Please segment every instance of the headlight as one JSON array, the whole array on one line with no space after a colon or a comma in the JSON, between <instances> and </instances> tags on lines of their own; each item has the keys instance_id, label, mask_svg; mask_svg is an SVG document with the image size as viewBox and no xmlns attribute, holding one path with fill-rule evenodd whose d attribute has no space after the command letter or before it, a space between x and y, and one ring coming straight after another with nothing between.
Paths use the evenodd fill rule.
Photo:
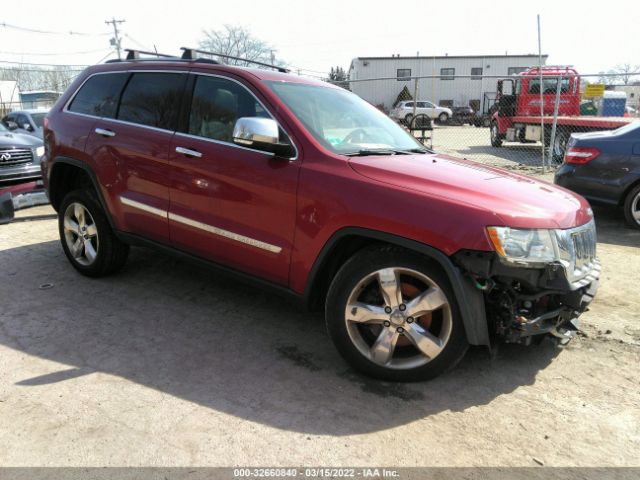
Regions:
<instances>
[{"instance_id":1,"label":"headlight","mask_svg":"<svg viewBox=\"0 0 640 480\"><path fill-rule=\"evenodd\" d=\"M559 254L557 249L553 230L535 229L516 229L508 227L488 227L487 230L489 237L496 251L504 261L533 267L559 260Z\"/></svg>"},{"instance_id":2,"label":"headlight","mask_svg":"<svg viewBox=\"0 0 640 480\"><path fill-rule=\"evenodd\" d=\"M45 152L45 147L43 146L39 146L41 147L37 147L35 151L37 156L40 157L42 157L43 156Z\"/></svg>"}]
</instances>

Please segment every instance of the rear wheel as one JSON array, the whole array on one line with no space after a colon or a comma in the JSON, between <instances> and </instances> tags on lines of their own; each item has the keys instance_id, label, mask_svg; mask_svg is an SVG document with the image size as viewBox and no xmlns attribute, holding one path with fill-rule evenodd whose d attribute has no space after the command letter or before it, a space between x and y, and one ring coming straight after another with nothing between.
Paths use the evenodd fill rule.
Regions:
<instances>
[{"instance_id":1,"label":"rear wheel","mask_svg":"<svg viewBox=\"0 0 640 480\"><path fill-rule=\"evenodd\" d=\"M498 125L495 121L491 123L490 130L491 145L494 147L501 147L502 145L502 137L499 133Z\"/></svg>"},{"instance_id":2,"label":"rear wheel","mask_svg":"<svg viewBox=\"0 0 640 480\"><path fill-rule=\"evenodd\" d=\"M562 163L564 156L565 150L570 136L570 132L564 128L558 127L555 136L553 144L552 153L552 158L554 162L558 164Z\"/></svg>"},{"instance_id":3,"label":"rear wheel","mask_svg":"<svg viewBox=\"0 0 640 480\"><path fill-rule=\"evenodd\" d=\"M104 212L92 191L86 190L77 190L69 193L64 197L59 209L59 231L63 249L67 257L74 268L84 275L92 277L104 276L115 272L122 268L128 256L129 246L119 241L112 231Z\"/></svg>"},{"instance_id":4,"label":"rear wheel","mask_svg":"<svg viewBox=\"0 0 640 480\"><path fill-rule=\"evenodd\" d=\"M356 254L344 264L332 282L326 301L326 320L329 333L340 354L355 368L376 378L394 381L416 381L432 378L453 367L463 357L468 345L456 302L445 276L427 259L415 253L394 247L383 246L366 249Z\"/></svg>"},{"instance_id":5,"label":"rear wheel","mask_svg":"<svg viewBox=\"0 0 640 480\"><path fill-rule=\"evenodd\" d=\"M410 113L404 117L404 122L407 127L409 127L411 124L412 118L413 120L413 115Z\"/></svg>"},{"instance_id":6,"label":"rear wheel","mask_svg":"<svg viewBox=\"0 0 640 480\"><path fill-rule=\"evenodd\" d=\"M640 229L640 185L636 185L627 195L625 199L624 206L624 210L625 218L629 225L635 228Z\"/></svg>"}]
</instances>

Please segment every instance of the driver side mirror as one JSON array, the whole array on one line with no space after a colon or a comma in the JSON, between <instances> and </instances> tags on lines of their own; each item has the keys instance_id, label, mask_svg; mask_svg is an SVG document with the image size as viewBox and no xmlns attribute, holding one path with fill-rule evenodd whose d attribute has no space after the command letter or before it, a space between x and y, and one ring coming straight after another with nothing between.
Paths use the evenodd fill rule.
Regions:
<instances>
[{"instance_id":1,"label":"driver side mirror","mask_svg":"<svg viewBox=\"0 0 640 480\"><path fill-rule=\"evenodd\" d=\"M290 143L279 143L279 128L277 122L271 118L255 117L241 117L236 122L233 131L233 140L236 144L272 153L279 157L290 158L295 156L295 150Z\"/></svg>"},{"instance_id":2,"label":"driver side mirror","mask_svg":"<svg viewBox=\"0 0 640 480\"><path fill-rule=\"evenodd\" d=\"M24 123L23 125L23 129L32 132L30 131L34 131L33 130L32 126L28 123Z\"/></svg>"},{"instance_id":3,"label":"driver side mirror","mask_svg":"<svg viewBox=\"0 0 640 480\"><path fill-rule=\"evenodd\" d=\"M7 128L12 131L18 129L18 125L16 122L12 121L7 121L6 124Z\"/></svg>"}]
</instances>

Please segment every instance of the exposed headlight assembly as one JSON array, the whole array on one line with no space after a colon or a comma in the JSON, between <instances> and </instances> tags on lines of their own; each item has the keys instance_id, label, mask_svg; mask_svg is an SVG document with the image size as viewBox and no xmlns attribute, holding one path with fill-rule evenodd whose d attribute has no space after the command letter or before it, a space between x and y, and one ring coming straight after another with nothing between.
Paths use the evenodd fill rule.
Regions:
<instances>
[{"instance_id":1,"label":"exposed headlight assembly","mask_svg":"<svg viewBox=\"0 0 640 480\"><path fill-rule=\"evenodd\" d=\"M38 146L35 151L37 156L37 157L41 157L44 155L45 151L45 147L43 146Z\"/></svg>"},{"instance_id":2,"label":"exposed headlight assembly","mask_svg":"<svg viewBox=\"0 0 640 480\"><path fill-rule=\"evenodd\" d=\"M516 264L523 266L536 267L556 261L559 261L559 253L555 241L555 235L553 230L538 229L516 229L508 227L488 227L487 230L489 237L496 251L505 262Z\"/></svg>"}]
</instances>

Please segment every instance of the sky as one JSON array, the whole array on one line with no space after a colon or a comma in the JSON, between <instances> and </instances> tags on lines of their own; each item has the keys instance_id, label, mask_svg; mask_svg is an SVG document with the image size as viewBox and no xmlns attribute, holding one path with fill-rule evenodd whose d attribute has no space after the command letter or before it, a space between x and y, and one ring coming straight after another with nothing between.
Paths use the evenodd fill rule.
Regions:
<instances>
[{"instance_id":1,"label":"sky","mask_svg":"<svg viewBox=\"0 0 640 480\"><path fill-rule=\"evenodd\" d=\"M614 2L539 0L535 2L504 2L453 0L442 2L419 1L341 0L305 1L268 0L200 1L184 0L180 2L120 0L97 2L69 0L47 1L31 0L18 8L3 8L0 14L0 62L16 61L49 64L93 64L115 57L108 46L113 28L104 21L113 18L126 20L121 26L124 48L156 48L162 53L178 53L181 46L197 46L205 29L220 29L224 24L241 25L275 48L277 56L294 69L310 75L323 76L333 66L349 67L351 59L359 56L422 55L466 55L525 54L538 52L536 14L542 15L542 50L549 55L548 64L573 65L583 74L605 71L624 63L640 65L640 9L636 0L618 0ZM52 32L38 33L3 27L4 23L22 28Z\"/></svg>"}]
</instances>

